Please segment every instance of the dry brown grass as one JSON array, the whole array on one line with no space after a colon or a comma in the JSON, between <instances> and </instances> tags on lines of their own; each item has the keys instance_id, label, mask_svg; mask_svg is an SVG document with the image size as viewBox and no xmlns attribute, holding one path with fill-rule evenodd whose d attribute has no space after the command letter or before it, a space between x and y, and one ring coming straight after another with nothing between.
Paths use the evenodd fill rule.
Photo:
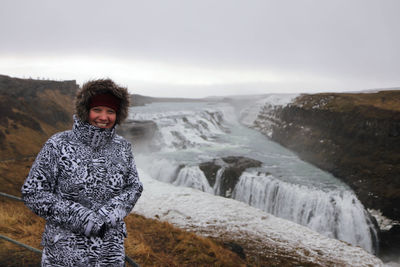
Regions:
<instances>
[{"instance_id":1,"label":"dry brown grass","mask_svg":"<svg viewBox=\"0 0 400 267\"><path fill-rule=\"evenodd\" d=\"M26 208L24 206L22 202L14 202L1 199L0 214L0 234L11 238L27 245L40 249L40 244L41 234L44 228L44 220L35 215ZM40 255L4 240L0 240L1 244L0 253L0 266L39 266L40 262Z\"/></svg>"},{"instance_id":2,"label":"dry brown grass","mask_svg":"<svg viewBox=\"0 0 400 267\"><path fill-rule=\"evenodd\" d=\"M8 88L0 97L0 159L20 158L33 155L39 151L45 141L52 135L57 132L71 128L73 107L73 99L72 94L67 94L59 88L40 89L36 89L22 87L18 89L20 93L11 94L12 90ZM30 96L28 91L32 91Z\"/></svg>"},{"instance_id":3,"label":"dry brown grass","mask_svg":"<svg viewBox=\"0 0 400 267\"><path fill-rule=\"evenodd\" d=\"M323 107L324 108L337 111L348 111L355 108L360 107L373 107L379 109L395 111L400 111L400 90L393 90L389 91L382 91L374 93L325 93L306 95L301 96L297 101L303 103L307 102L303 107L310 108L319 103L320 103L321 99L328 98L329 100L328 104Z\"/></svg>"},{"instance_id":4,"label":"dry brown grass","mask_svg":"<svg viewBox=\"0 0 400 267\"><path fill-rule=\"evenodd\" d=\"M201 237L194 234L179 229L166 222L162 222L155 220L145 218L141 216L133 214L127 217L126 221L128 228L128 236L126 243L127 255L132 252L132 257L143 266L245 266L244 261L237 255L223 247L223 246L208 238Z\"/></svg>"},{"instance_id":5,"label":"dry brown grass","mask_svg":"<svg viewBox=\"0 0 400 267\"><path fill-rule=\"evenodd\" d=\"M24 181L29 172L29 171L34 160L34 157L25 158L20 160L14 160L0 161L0 192L11 194L16 196L20 196L21 188Z\"/></svg>"},{"instance_id":6,"label":"dry brown grass","mask_svg":"<svg viewBox=\"0 0 400 267\"><path fill-rule=\"evenodd\" d=\"M125 219L128 230L128 237L125 241L126 254L132 258L141 266L246 266L245 262L237 255L225 248L220 244L208 238L201 237L192 233L186 232L175 227L168 223L150 219L147 219L142 216L131 214ZM34 214L24 206L22 202L16 202L2 199L0 209L0 234L1 234L33 247L41 249L40 242L42 232L44 228L44 220ZM19 247L7 241L1 240L0 259L0 266L38 266L40 262L40 256L24 248Z\"/></svg>"}]
</instances>

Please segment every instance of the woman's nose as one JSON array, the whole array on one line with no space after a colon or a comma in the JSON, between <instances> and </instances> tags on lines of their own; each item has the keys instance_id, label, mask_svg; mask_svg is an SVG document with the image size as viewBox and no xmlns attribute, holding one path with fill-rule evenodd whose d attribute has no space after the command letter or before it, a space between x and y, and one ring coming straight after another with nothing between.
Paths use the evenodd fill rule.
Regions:
<instances>
[{"instance_id":1,"label":"woman's nose","mask_svg":"<svg viewBox=\"0 0 400 267\"><path fill-rule=\"evenodd\" d=\"M105 112L101 112L99 116L101 120L107 120L107 113Z\"/></svg>"}]
</instances>

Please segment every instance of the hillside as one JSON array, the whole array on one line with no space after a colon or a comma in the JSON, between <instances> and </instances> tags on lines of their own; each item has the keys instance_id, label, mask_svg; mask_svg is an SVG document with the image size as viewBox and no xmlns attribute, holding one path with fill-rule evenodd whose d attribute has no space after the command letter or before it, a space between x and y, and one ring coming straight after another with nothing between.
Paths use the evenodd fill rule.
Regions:
<instances>
[{"instance_id":1,"label":"hillside","mask_svg":"<svg viewBox=\"0 0 400 267\"><path fill-rule=\"evenodd\" d=\"M0 160L6 160L34 156L39 150L48 137L57 131L64 130L70 127L72 120L72 101L78 86L75 81L62 81L64 82L13 78L4 75L0 75Z\"/></svg>"}]
</instances>

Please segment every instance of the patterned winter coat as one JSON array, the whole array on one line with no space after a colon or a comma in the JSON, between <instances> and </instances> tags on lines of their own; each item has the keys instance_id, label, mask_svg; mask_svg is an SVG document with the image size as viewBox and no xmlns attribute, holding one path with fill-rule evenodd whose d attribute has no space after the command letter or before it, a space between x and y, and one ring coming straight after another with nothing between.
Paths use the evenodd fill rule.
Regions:
<instances>
[{"instance_id":1,"label":"patterned winter coat","mask_svg":"<svg viewBox=\"0 0 400 267\"><path fill-rule=\"evenodd\" d=\"M47 220L42 240L43 247L42 266L124 266L124 237L126 237L126 228L123 220L125 216L129 214L140 196L143 188L138 176L130 144L122 137L115 134L115 128L109 129L102 129L91 125L74 116L74 124L72 130L55 134L47 141L37 157L22 188L22 194L26 205L37 214Z\"/></svg>"}]
</instances>

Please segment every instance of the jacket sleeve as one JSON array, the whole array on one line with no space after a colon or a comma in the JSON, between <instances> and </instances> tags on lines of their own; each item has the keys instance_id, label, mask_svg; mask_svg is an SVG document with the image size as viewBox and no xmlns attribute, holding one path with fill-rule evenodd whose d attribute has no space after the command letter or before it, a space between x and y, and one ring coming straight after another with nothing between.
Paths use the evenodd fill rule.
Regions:
<instances>
[{"instance_id":1,"label":"jacket sleeve","mask_svg":"<svg viewBox=\"0 0 400 267\"><path fill-rule=\"evenodd\" d=\"M22 187L22 197L25 203L33 212L42 217L47 221L57 224L76 233L90 235L96 235L104 223L101 217L94 212L78 203L65 199L55 192L55 188L57 183L58 155L57 149L53 140L49 139L45 144L39 153Z\"/></svg>"},{"instance_id":2,"label":"jacket sleeve","mask_svg":"<svg viewBox=\"0 0 400 267\"><path fill-rule=\"evenodd\" d=\"M99 212L111 226L115 227L117 222L122 221L132 210L137 201L141 195L143 190L143 186L138 177L138 173L136 167L130 143L127 143L126 151L128 158L128 165L124 188L122 190L120 194L110 199L99 211Z\"/></svg>"}]
</instances>

